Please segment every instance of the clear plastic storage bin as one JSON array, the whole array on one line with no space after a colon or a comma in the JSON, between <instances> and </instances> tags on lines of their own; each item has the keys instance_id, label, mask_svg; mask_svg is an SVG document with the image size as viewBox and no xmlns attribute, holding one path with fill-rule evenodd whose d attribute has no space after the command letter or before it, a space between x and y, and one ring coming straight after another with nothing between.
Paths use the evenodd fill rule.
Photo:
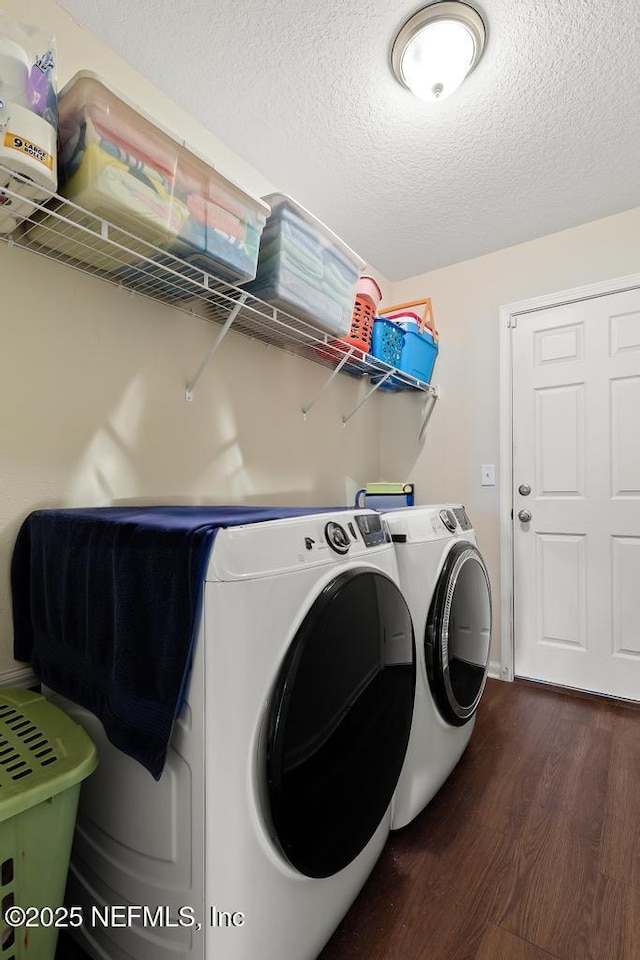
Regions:
<instances>
[{"instance_id":1,"label":"clear plastic storage bin","mask_svg":"<svg viewBox=\"0 0 640 960\"><path fill-rule=\"evenodd\" d=\"M270 208L240 188L90 73L80 72L66 86L59 97L59 155L60 193L83 209L229 282L244 282L255 277L260 237ZM98 249L78 236L78 248L72 256L99 267ZM39 242L56 250L57 237L39 226L31 232Z\"/></svg>"},{"instance_id":2,"label":"clear plastic storage bin","mask_svg":"<svg viewBox=\"0 0 640 960\"><path fill-rule=\"evenodd\" d=\"M81 781L96 767L96 748L86 732L66 714L39 694L26 689L2 689L0 693L0 895L2 910L0 921L1 955L4 960L53 960L57 942L56 912L63 902ZM11 907L34 908L38 913L36 925L12 927L4 919Z\"/></svg>"},{"instance_id":3,"label":"clear plastic storage bin","mask_svg":"<svg viewBox=\"0 0 640 960\"><path fill-rule=\"evenodd\" d=\"M331 231L312 215L290 198L280 194L272 194L263 198L272 209L261 239L256 280L247 287L251 293L279 308L315 326L341 338L350 332L357 283L365 262Z\"/></svg>"}]
</instances>

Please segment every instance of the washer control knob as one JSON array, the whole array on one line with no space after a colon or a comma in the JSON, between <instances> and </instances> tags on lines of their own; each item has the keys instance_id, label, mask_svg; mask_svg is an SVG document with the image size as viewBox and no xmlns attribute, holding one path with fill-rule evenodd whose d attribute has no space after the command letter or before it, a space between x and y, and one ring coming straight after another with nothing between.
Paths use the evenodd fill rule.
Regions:
<instances>
[{"instance_id":1,"label":"washer control knob","mask_svg":"<svg viewBox=\"0 0 640 960\"><path fill-rule=\"evenodd\" d=\"M339 524L335 522L328 522L325 527L325 535L328 545L337 553L344 556L349 550L351 543L350 537L345 529Z\"/></svg>"},{"instance_id":2,"label":"washer control knob","mask_svg":"<svg viewBox=\"0 0 640 960\"><path fill-rule=\"evenodd\" d=\"M446 528L451 532L455 532L457 527L457 523L456 518L452 511L447 509L444 509L440 511L439 515Z\"/></svg>"}]
</instances>

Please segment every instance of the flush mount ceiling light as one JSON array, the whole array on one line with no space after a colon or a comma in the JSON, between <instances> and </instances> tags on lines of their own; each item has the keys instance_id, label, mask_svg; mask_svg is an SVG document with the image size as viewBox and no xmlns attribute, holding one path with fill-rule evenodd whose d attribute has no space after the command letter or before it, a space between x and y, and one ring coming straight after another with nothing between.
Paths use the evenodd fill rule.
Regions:
<instances>
[{"instance_id":1,"label":"flush mount ceiling light","mask_svg":"<svg viewBox=\"0 0 640 960\"><path fill-rule=\"evenodd\" d=\"M422 100L443 100L455 90L477 63L483 51L486 35L483 20L475 9L458 0L444 0L425 7L409 19L400 30L392 49L392 67L397 79Z\"/></svg>"}]
</instances>

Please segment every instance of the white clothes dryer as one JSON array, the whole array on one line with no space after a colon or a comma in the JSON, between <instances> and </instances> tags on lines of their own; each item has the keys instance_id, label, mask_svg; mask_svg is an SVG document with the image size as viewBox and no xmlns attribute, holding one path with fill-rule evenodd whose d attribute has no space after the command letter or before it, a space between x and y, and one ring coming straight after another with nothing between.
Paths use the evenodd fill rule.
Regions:
<instances>
[{"instance_id":1,"label":"white clothes dryer","mask_svg":"<svg viewBox=\"0 0 640 960\"><path fill-rule=\"evenodd\" d=\"M491 594L488 570L477 547L475 533L462 505L439 505L396 510L384 515L395 544L401 587L410 609L414 628L417 654L416 696L409 746L393 804L392 829L399 829L414 819L429 802L451 773L468 744L475 722L476 711L485 686L491 643Z\"/></svg>"},{"instance_id":2,"label":"white clothes dryer","mask_svg":"<svg viewBox=\"0 0 640 960\"><path fill-rule=\"evenodd\" d=\"M176 726L162 778L156 782L140 765L107 742L100 722L82 707L49 694L86 727L99 747L99 767L82 794L68 889L69 902L83 907L85 922L74 934L91 957L105 960L314 960L359 892L380 853L390 830L391 804L409 741L415 689L415 657L411 618L399 586L395 553L384 521L373 511L347 510L220 529L213 544L205 583L202 617L185 707ZM130 919L121 911L103 925L100 912L115 905L148 906L150 913ZM154 924L156 907L167 909Z\"/></svg>"}]
</instances>

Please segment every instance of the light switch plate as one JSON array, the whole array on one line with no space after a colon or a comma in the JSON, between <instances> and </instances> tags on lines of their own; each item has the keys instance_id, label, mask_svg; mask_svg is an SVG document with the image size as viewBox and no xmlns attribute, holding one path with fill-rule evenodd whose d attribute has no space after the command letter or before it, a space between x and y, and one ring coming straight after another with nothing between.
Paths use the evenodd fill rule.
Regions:
<instances>
[{"instance_id":1,"label":"light switch plate","mask_svg":"<svg viewBox=\"0 0 640 960\"><path fill-rule=\"evenodd\" d=\"M481 470L481 486L495 486L495 464L483 464Z\"/></svg>"}]
</instances>

